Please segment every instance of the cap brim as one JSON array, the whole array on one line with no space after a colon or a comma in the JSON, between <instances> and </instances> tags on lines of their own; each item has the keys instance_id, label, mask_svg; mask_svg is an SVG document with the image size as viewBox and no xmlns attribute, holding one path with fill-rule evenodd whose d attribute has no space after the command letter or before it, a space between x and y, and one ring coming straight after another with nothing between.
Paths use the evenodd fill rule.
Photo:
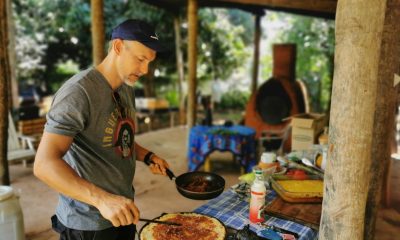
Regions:
<instances>
[{"instance_id":1,"label":"cap brim","mask_svg":"<svg viewBox=\"0 0 400 240\"><path fill-rule=\"evenodd\" d=\"M142 44L146 46L159 53L165 52L169 51L168 50L164 45L157 41L141 41Z\"/></svg>"}]
</instances>

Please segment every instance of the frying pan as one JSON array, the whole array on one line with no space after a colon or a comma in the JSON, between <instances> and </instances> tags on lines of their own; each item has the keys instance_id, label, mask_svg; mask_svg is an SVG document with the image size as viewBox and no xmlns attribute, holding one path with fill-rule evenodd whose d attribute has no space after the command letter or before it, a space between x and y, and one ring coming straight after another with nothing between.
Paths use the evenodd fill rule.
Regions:
<instances>
[{"instance_id":1,"label":"frying pan","mask_svg":"<svg viewBox=\"0 0 400 240\"><path fill-rule=\"evenodd\" d=\"M177 189L180 194L187 198L197 200L206 200L214 198L220 195L224 191L225 185L225 180L220 176L214 173L197 171L193 172L189 172L182 174L177 177L174 174L170 169L166 169L166 173L171 180L175 180L175 184ZM206 185L205 191L200 191L202 192L188 190L187 186L192 183L200 179L207 184ZM149 164L156 164L152 161L149 161Z\"/></svg>"}]
</instances>

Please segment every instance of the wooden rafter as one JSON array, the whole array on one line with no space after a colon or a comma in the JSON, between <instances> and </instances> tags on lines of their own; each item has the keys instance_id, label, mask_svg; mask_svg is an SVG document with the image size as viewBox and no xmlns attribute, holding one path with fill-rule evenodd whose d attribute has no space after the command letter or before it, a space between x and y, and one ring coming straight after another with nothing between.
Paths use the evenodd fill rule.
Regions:
<instances>
[{"instance_id":1,"label":"wooden rafter","mask_svg":"<svg viewBox=\"0 0 400 240\"><path fill-rule=\"evenodd\" d=\"M235 8L250 12L261 16L265 10L272 10L311 16L327 18L331 19L335 18L336 7L337 5L337 0L203 0L198 2L199 7L212 7ZM142 1L165 9L171 11L176 11L181 7L186 7L188 1L184 0L142 0Z\"/></svg>"},{"instance_id":2,"label":"wooden rafter","mask_svg":"<svg viewBox=\"0 0 400 240\"><path fill-rule=\"evenodd\" d=\"M213 0L209 2L224 2L233 4L252 5L261 7L266 8L276 8L289 9L304 10L325 13L335 13L336 9L337 1L335 0Z\"/></svg>"}]
</instances>

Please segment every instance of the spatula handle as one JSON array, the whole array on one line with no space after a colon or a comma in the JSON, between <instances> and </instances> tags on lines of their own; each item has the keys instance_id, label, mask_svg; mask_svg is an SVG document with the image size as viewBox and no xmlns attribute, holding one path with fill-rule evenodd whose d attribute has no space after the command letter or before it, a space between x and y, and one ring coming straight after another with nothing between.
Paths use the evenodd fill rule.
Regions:
<instances>
[{"instance_id":1,"label":"spatula handle","mask_svg":"<svg viewBox=\"0 0 400 240\"><path fill-rule=\"evenodd\" d=\"M169 225L181 226L181 224L173 222L165 221L152 220L148 219L139 218L139 221L147 222L152 223L164 224Z\"/></svg>"}]
</instances>

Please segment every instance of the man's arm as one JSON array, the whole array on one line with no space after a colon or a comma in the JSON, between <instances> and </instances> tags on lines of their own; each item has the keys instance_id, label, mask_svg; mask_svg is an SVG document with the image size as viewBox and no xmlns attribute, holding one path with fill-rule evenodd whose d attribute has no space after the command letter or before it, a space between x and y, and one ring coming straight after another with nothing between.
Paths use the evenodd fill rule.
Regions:
<instances>
[{"instance_id":1,"label":"man's arm","mask_svg":"<svg viewBox=\"0 0 400 240\"><path fill-rule=\"evenodd\" d=\"M152 172L152 173L157 174L166 175L166 168L169 168L169 166L167 162L166 161L155 154L152 154L150 158L155 164L150 164L150 166L149 166ZM135 142L135 145L136 159L143 162L145 157L150 151L144 148Z\"/></svg>"},{"instance_id":2,"label":"man's arm","mask_svg":"<svg viewBox=\"0 0 400 240\"><path fill-rule=\"evenodd\" d=\"M72 198L91 205L97 208L104 218L108 219L114 226L127 225L138 222L139 216L139 211L132 200L124 197L109 193L80 177L62 158L72 144L73 138L67 136L44 132L35 158L34 167L34 175L57 191Z\"/></svg>"}]
</instances>

